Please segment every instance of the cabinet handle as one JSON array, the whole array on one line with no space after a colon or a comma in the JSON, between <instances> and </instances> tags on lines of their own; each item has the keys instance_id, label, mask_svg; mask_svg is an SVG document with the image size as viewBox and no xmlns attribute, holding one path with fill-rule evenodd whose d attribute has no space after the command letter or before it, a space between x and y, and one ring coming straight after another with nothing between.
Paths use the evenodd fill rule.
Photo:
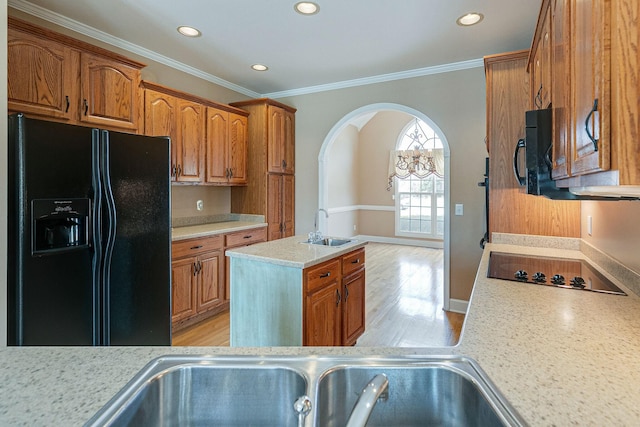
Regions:
<instances>
[{"instance_id":1,"label":"cabinet handle","mask_svg":"<svg viewBox=\"0 0 640 427\"><path fill-rule=\"evenodd\" d=\"M196 262L194 262L193 265L193 274L195 277L198 273L198 267Z\"/></svg>"},{"instance_id":2,"label":"cabinet handle","mask_svg":"<svg viewBox=\"0 0 640 427\"><path fill-rule=\"evenodd\" d=\"M199 245L195 246L189 248L192 250L199 249L203 247L203 245Z\"/></svg>"},{"instance_id":3,"label":"cabinet handle","mask_svg":"<svg viewBox=\"0 0 640 427\"><path fill-rule=\"evenodd\" d=\"M526 186L526 177L523 177L520 175L518 163L518 154L520 149L526 147L525 139L521 139L517 142L513 158L513 170L517 181L520 186Z\"/></svg>"},{"instance_id":4,"label":"cabinet handle","mask_svg":"<svg viewBox=\"0 0 640 427\"><path fill-rule=\"evenodd\" d=\"M231 179L233 176L233 172L232 168L229 168L228 171L228 177Z\"/></svg>"},{"instance_id":5,"label":"cabinet handle","mask_svg":"<svg viewBox=\"0 0 640 427\"><path fill-rule=\"evenodd\" d=\"M86 97L84 100L83 98L84 111L84 115L87 116L88 112L88 103Z\"/></svg>"},{"instance_id":6,"label":"cabinet handle","mask_svg":"<svg viewBox=\"0 0 640 427\"><path fill-rule=\"evenodd\" d=\"M341 295L338 289L336 291L337 296L336 305L336 306L340 306L339 305L341 301Z\"/></svg>"},{"instance_id":7,"label":"cabinet handle","mask_svg":"<svg viewBox=\"0 0 640 427\"><path fill-rule=\"evenodd\" d=\"M541 109L542 107L542 103L541 92L543 88L542 84L541 84L534 100L534 103L537 109Z\"/></svg>"},{"instance_id":8,"label":"cabinet handle","mask_svg":"<svg viewBox=\"0 0 640 427\"><path fill-rule=\"evenodd\" d=\"M348 287L346 284L344 287L345 296L345 300L344 298L345 304L347 301L349 296L349 292Z\"/></svg>"},{"instance_id":9,"label":"cabinet handle","mask_svg":"<svg viewBox=\"0 0 640 427\"><path fill-rule=\"evenodd\" d=\"M252 235L247 235L243 236L243 239L248 239L252 238Z\"/></svg>"},{"instance_id":10,"label":"cabinet handle","mask_svg":"<svg viewBox=\"0 0 640 427\"><path fill-rule=\"evenodd\" d=\"M287 166L286 160L282 160L282 168L286 168Z\"/></svg>"},{"instance_id":11,"label":"cabinet handle","mask_svg":"<svg viewBox=\"0 0 640 427\"><path fill-rule=\"evenodd\" d=\"M177 165L176 177L181 176L182 174L182 170L181 165Z\"/></svg>"},{"instance_id":12,"label":"cabinet handle","mask_svg":"<svg viewBox=\"0 0 640 427\"><path fill-rule=\"evenodd\" d=\"M175 177L177 173L177 168L175 164L171 166L170 176Z\"/></svg>"},{"instance_id":13,"label":"cabinet handle","mask_svg":"<svg viewBox=\"0 0 640 427\"><path fill-rule=\"evenodd\" d=\"M326 273L320 275L320 278L325 278L330 276L330 272L326 272Z\"/></svg>"},{"instance_id":14,"label":"cabinet handle","mask_svg":"<svg viewBox=\"0 0 640 427\"><path fill-rule=\"evenodd\" d=\"M69 111L70 104L69 97L68 95L65 96L66 100L66 106L65 113Z\"/></svg>"},{"instance_id":15,"label":"cabinet handle","mask_svg":"<svg viewBox=\"0 0 640 427\"><path fill-rule=\"evenodd\" d=\"M354 264L358 264L360 261L360 259L358 258L354 260L350 263Z\"/></svg>"},{"instance_id":16,"label":"cabinet handle","mask_svg":"<svg viewBox=\"0 0 640 427\"><path fill-rule=\"evenodd\" d=\"M594 113L598 111L598 99L597 97L594 101L593 106L591 110L587 116L585 120L585 130L594 147L594 151L598 152L598 143L599 139L594 138L593 134L590 131L589 126L589 122ZM594 132L595 130L595 124L594 126Z\"/></svg>"}]
</instances>

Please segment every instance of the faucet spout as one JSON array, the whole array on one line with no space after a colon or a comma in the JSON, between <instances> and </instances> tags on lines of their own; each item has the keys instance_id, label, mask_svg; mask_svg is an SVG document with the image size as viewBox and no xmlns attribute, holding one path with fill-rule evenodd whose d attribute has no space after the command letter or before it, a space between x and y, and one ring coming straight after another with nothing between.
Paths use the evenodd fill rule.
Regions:
<instances>
[{"instance_id":1,"label":"faucet spout","mask_svg":"<svg viewBox=\"0 0 640 427\"><path fill-rule=\"evenodd\" d=\"M380 399L386 400L388 397L388 386L389 382L385 374L379 374L372 378L363 390L351 412L349 419L347 423L347 427L364 427L366 424L377 402Z\"/></svg>"},{"instance_id":2,"label":"faucet spout","mask_svg":"<svg viewBox=\"0 0 640 427\"><path fill-rule=\"evenodd\" d=\"M318 217L320 212L324 212L326 218L330 217L326 209L321 208L317 210L314 217L314 230L317 231L318 229L317 222L318 224Z\"/></svg>"}]
</instances>

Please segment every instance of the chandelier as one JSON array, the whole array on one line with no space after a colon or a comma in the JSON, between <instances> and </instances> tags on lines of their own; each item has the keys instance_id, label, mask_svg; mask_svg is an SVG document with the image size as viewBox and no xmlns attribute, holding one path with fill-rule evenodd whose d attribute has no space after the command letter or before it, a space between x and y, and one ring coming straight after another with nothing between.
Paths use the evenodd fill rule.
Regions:
<instances>
[{"instance_id":1,"label":"chandelier","mask_svg":"<svg viewBox=\"0 0 640 427\"><path fill-rule=\"evenodd\" d=\"M438 138L435 135L429 138L421 127L416 117L414 124L414 129L406 135L412 140L410 145L414 150L396 151L397 158L396 167L397 169L421 176L427 176L431 174L439 175L437 171L433 156L433 149L435 149L435 142ZM430 142L431 148L426 147Z\"/></svg>"},{"instance_id":2,"label":"chandelier","mask_svg":"<svg viewBox=\"0 0 640 427\"><path fill-rule=\"evenodd\" d=\"M405 150L397 150L391 151L389 168L388 191L393 186L393 177L406 178L413 175L422 180L433 174L441 179L444 175L444 167L442 149L437 147L439 139L435 132L431 132L431 136L427 136L427 134L422 128L418 119L416 118L412 129L405 136L410 139L409 149Z\"/></svg>"}]
</instances>

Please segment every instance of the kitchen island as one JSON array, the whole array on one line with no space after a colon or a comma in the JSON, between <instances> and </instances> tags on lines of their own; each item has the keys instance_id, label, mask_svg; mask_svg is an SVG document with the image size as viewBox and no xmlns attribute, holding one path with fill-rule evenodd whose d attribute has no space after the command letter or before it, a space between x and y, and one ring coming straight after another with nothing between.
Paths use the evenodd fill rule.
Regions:
<instances>
[{"instance_id":1,"label":"kitchen island","mask_svg":"<svg viewBox=\"0 0 640 427\"><path fill-rule=\"evenodd\" d=\"M548 239L506 235L498 238L494 236L494 243L487 245L481 261L459 345L449 348L278 347L242 348L191 347L48 348L0 348L0 425L57 425L80 426L105 404L152 358L167 354L240 355L349 355L359 357L378 357L415 354L420 355L462 354L475 359L506 398L531 426L564 425L601 425L634 426L640 422L640 356L640 297L640 280L637 275L608 260L577 239ZM629 296L619 296L532 285L486 278L490 250L590 259L615 281Z\"/></svg>"},{"instance_id":2,"label":"kitchen island","mask_svg":"<svg viewBox=\"0 0 640 427\"><path fill-rule=\"evenodd\" d=\"M343 244L336 246L309 243L306 236L294 236L226 251L226 255L230 258L230 285L231 295L230 320L231 346L257 347L262 346L338 345L351 345L364 330L364 250L359 251L367 242L347 238ZM356 269L361 272L357 282L347 280ZM357 329L350 333L348 323L351 319ZM355 286L349 290L352 282Z\"/></svg>"}]
</instances>

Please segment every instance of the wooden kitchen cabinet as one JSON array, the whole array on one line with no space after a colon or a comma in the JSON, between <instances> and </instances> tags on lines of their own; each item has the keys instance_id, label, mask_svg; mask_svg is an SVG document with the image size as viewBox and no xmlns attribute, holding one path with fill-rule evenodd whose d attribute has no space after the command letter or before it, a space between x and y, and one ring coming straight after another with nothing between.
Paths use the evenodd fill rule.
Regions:
<instances>
[{"instance_id":1,"label":"wooden kitchen cabinet","mask_svg":"<svg viewBox=\"0 0 640 427\"><path fill-rule=\"evenodd\" d=\"M365 252L363 248L342 257L342 288L343 292L342 315L342 346L348 346L355 345L357 338L363 334L365 329Z\"/></svg>"},{"instance_id":2,"label":"wooden kitchen cabinet","mask_svg":"<svg viewBox=\"0 0 640 427\"><path fill-rule=\"evenodd\" d=\"M331 260L305 270L304 275L304 293L305 297L304 310L304 345L313 346L333 346L337 345L348 346L354 345L365 329L365 250L361 248L336 259Z\"/></svg>"},{"instance_id":3,"label":"wooden kitchen cabinet","mask_svg":"<svg viewBox=\"0 0 640 427\"><path fill-rule=\"evenodd\" d=\"M580 237L580 202L551 200L544 197L528 195L515 179L512 166L515 148L518 140L524 137L525 127L525 111L529 109L531 101L529 75L526 71L529 54L528 50L485 57L485 63L487 102L487 141L490 147L489 196L489 239L493 232L569 237Z\"/></svg>"},{"instance_id":4,"label":"wooden kitchen cabinet","mask_svg":"<svg viewBox=\"0 0 640 427\"><path fill-rule=\"evenodd\" d=\"M552 82L551 73L551 15L550 4L545 9L541 11L541 29L534 40L531 52L532 59L529 65L529 72L531 75L531 109L541 109L548 108L551 103Z\"/></svg>"},{"instance_id":5,"label":"wooden kitchen cabinet","mask_svg":"<svg viewBox=\"0 0 640 427\"><path fill-rule=\"evenodd\" d=\"M38 118L86 126L98 126L102 128L138 132L141 105L140 70L145 65L119 55L86 43L14 18L8 17L8 112L21 112Z\"/></svg>"},{"instance_id":6,"label":"wooden kitchen cabinet","mask_svg":"<svg viewBox=\"0 0 640 427\"><path fill-rule=\"evenodd\" d=\"M206 156L207 162L206 173L206 182L215 184L232 185L246 185L247 181L246 167L247 157L247 129L248 125L246 116L222 110L218 108L207 107L207 122L206 126L207 138Z\"/></svg>"},{"instance_id":7,"label":"wooden kitchen cabinet","mask_svg":"<svg viewBox=\"0 0 640 427\"><path fill-rule=\"evenodd\" d=\"M152 136L169 136L171 140L171 171L172 181L179 183L220 184L225 185L243 185L246 181L246 164L247 112L154 83L143 81L145 118L145 134Z\"/></svg>"},{"instance_id":8,"label":"wooden kitchen cabinet","mask_svg":"<svg viewBox=\"0 0 640 427\"><path fill-rule=\"evenodd\" d=\"M172 243L172 321L174 330L184 327L227 309L228 303L224 297L224 270L223 239L221 235L178 241Z\"/></svg>"},{"instance_id":9,"label":"wooden kitchen cabinet","mask_svg":"<svg viewBox=\"0 0 640 427\"><path fill-rule=\"evenodd\" d=\"M553 114L553 166L552 175L558 187L569 187L572 191L590 194L640 196L640 146L636 142L640 133L640 85L636 77L639 63L637 47L640 40L639 24L637 19L639 6L637 0L543 0L532 48L531 61L535 61L535 44L545 31L548 11L551 15L551 75L552 79L551 102Z\"/></svg>"},{"instance_id":10,"label":"wooden kitchen cabinet","mask_svg":"<svg viewBox=\"0 0 640 427\"><path fill-rule=\"evenodd\" d=\"M295 231L294 195L295 187L294 167L295 125L295 109L273 100L265 98L234 103L230 104L249 112L248 128L247 185L243 187L233 187L231 191L231 211L240 213L264 215L268 226L268 241L294 235Z\"/></svg>"},{"instance_id":11,"label":"wooden kitchen cabinet","mask_svg":"<svg viewBox=\"0 0 640 427\"><path fill-rule=\"evenodd\" d=\"M339 346L342 342L342 313L341 302L342 298L341 285L341 261L337 259L309 268L304 274L305 283L304 288L305 299L304 306L304 335L303 346Z\"/></svg>"},{"instance_id":12,"label":"wooden kitchen cabinet","mask_svg":"<svg viewBox=\"0 0 640 427\"><path fill-rule=\"evenodd\" d=\"M268 226L268 240L275 240L280 238L289 237L294 235L294 200L295 188L294 177L290 175L274 174L269 173L267 176L267 212L266 219Z\"/></svg>"}]
</instances>

